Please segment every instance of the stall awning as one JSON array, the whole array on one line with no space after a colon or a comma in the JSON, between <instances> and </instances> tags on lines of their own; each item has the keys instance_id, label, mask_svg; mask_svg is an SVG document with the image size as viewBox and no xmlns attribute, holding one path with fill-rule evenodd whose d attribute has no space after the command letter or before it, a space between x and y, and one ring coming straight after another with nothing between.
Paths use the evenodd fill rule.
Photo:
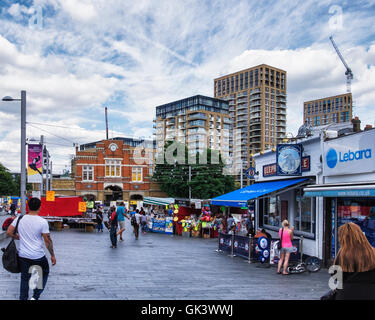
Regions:
<instances>
[{"instance_id":1,"label":"stall awning","mask_svg":"<svg viewBox=\"0 0 375 320\"><path fill-rule=\"evenodd\" d=\"M247 201L253 199L257 198L264 195L298 184L307 180L306 178L298 178L300 179L283 180L268 182L264 182L256 183L252 185L246 187L223 195L215 198L211 199L211 204L214 205L226 206L237 207L247 207Z\"/></svg>"},{"instance_id":2,"label":"stall awning","mask_svg":"<svg viewBox=\"0 0 375 320\"><path fill-rule=\"evenodd\" d=\"M311 185L304 188L304 195L307 197L375 197L375 184L363 184L361 185L333 185L329 186L325 185Z\"/></svg>"},{"instance_id":3,"label":"stall awning","mask_svg":"<svg viewBox=\"0 0 375 320\"><path fill-rule=\"evenodd\" d=\"M161 205L166 205L173 204L175 200L174 198L166 198L148 197L144 197L143 202L143 204Z\"/></svg>"}]
</instances>

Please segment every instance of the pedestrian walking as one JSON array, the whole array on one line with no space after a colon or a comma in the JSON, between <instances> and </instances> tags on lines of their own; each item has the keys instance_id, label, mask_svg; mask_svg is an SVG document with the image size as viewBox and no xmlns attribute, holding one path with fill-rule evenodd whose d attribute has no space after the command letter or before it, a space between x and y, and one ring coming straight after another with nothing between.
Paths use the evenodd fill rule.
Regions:
<instances>
[{"instance_id":1,"label":"pedestrian walking","mask_svg":"<svg viewBox=\"0 0 375 320\"><path fill-rule=\"evenodd\" d=\"M98 207L96 211L96 218L97 228L98 232L103 232L103 213L100 207Z\"/></svg>"},{"instance_id":2,"label":"pedestrian walking","mask_svg":"<svg viewBox=\"0 0 375 320\"><path fill-rule=\"evenodd\" d=\"M338 232L338 238L340 247L333 265L341 266L343 278L342 289L338 289L329 292L328 297L323 298L320 299L341 300L375 300L375 250L371 245L359 226L350 222L339 227Z\"/></svg>"},{"instance_id":3,"label":"pedestrian walking","mask_svg":"<svg viewBox=\"0 0 375 320\"><path fill-rule=\"evenodd\" d=\"M294 229L293 227L289 228L289 224L288 220L284 220L282 223L282 228L279 229L279 235L281 244L280 257L278 264L278 268L277 273L281 275L281 269L283 266L283 275L290 275L287 271L290 255L294 250L292 243L294 232L293 234Z\"/></svg>"},{"instance_id":4,"label":"pedestrian walking","mask_svg":"<svg viewBox=\"0 0 375 320\"><path fill-rule=\"evenodd\" d=\"M229 216L227 219L227 233L232 230L233 225L235 225L235 221L232 215L230 213Z\"/></svg>"},{"instance_id":5,"label":"pedestrian walking","mask_svg":"<svg viewBox=\"0 0 375 320\"><path fill-rule=\"evenodd\" d=\"M137 238L138 240L139 232L139 228L141 220L141 216L138 209L136 209L136 211L134 215L132 217L132 222L131 220L133 227L136 240Z\"/></svg>"},{"instance_id":6,"label":"pedestrian walking","mask_svg":"<svg viewBox=\"0 0 375 320\"><path fill-rule=\"evenodd\" d=\"M123 241L122 234L125 230L125 216L128 220L129 219L127 215L125 209L123 201L117 208L116 212L118 221L120 228L118 232L117 233L120 237L120 241Z\"/></svg>"},{"instance_id":7,"label":"pedestrian walking","mask_svg":"<svg viewBox=\"0 0 375 320\"><path fill-rule=\"evenodd\" d=\"M46 220L38 216L40 211L41 203L40 199L36 198L31 198L28 202L29 214L16 218L9 227L7 232L8 236L20 241L18 253L21 270L20 300L27 300L29 295L29 282L31 275L29 272L31 266L38 266L42 271L42 275L39 275L36 270L32 273L42 277L42 285L40 289L38 286L34 289L31 300L38 300L46 285L49 274L49 264L43 248L43 241L51 256L51 261L52 265L56 265L56 259L54 251L53 244L50 234L48 223ZM14 232L17 222L22 217L18 225L18 233L14 236Z\"/></svg>"},{"instance_id":8,"label":"pedestrian walking","mask_svg":"<svg viewBox=\"0 0 375 320\"><path fill-rule=\"evenodd\" d=\"M147 221L147 217L145 212L144 211L142 215L141 213L141 223L142 233L145 234L146 234Z\"/></svg>"},{"instance_id":9,"label":"pedestrian walking","mask_svg":"<svg viewBox=\"0 0 375 320\"><path fill-rule=\"evenodd\" d=\"M10 206L10 212L11 210L10 214L13 216L14 216L17 208L16 204L13 202Z\"/></svg>"},{"instance_id":10,"label":"pedestrian walking","mask_svg":"<svg viewBox=\"0 0 375 320\"><path fill-rule=\"evenodd\" d=\"M118 219L116 210L113 210L111 215L109 224L110 226L110 236L111 244L112 242L111 248L117 248L117 237Z\"/></svg>"}]
</instances>

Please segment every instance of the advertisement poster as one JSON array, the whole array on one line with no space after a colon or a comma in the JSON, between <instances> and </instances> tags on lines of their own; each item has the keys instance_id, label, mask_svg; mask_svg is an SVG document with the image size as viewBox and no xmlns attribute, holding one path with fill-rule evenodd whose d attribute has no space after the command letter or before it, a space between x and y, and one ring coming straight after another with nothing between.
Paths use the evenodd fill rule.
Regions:
<instances>
[{"instance_id":1,"label":"advertisement poster","mask_svg":"<svg viewBox=\"0 0 375 320\"><path fill-rule=\"evenodd\" d=\"M28 179L26 180L30 183L41 183L42 181L42 145L38 144L29 144L28 147L28 164L27 173Z\"/></svg>"},{"instance_id":2,"label":"advertisement poster","mask_svg":"<svg viewBox=\"0 0 375 320\"><path fill-rule=\"evenodd\" d=\"M167 217L165 221L165 233L168 234L173 234L173 217Z\"/></svg>"},{"instance_id":3,"label":"advertisement poster","mask_svg":"<svg viewBox=\"0 0 375 320\"><path fill-rule=\"evenodd\" d=\"M232 244L232 235L225 234L221 233L219 233L219 250L224 251L231 252Z\"/></svg>"},{"instance_id":4,"label":"advertisement poster","mask_svg":"<svg viewBox=\"0 0 375 320\"><path fill-rule=\"evenodd\" d=\"M152 219L152 232L163 233L165 233L166 221L165 219Z\"/></svg>"},{"instance_id":5,"label":"advertisement poster","mask_svg":"<svg viewBox=\"0 0 375 320\"><path fill-rule=\"evenodd\" d=\"M234 238L234 251L233 251L236 256L240 256L247 259L249 256L249 248L250 248L249 244L250 238L246 237L240 236L235 235Z\"/></svg>"}]
</instances>

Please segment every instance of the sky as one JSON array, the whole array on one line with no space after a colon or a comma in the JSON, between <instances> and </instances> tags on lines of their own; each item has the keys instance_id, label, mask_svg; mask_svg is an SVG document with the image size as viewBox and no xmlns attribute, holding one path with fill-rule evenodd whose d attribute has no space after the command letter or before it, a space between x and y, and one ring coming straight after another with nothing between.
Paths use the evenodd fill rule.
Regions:
<instances>
[{"instance_id":1,"label":"sky","mask_svg":"<svg viewBox=\"0 0 375 320\"><path fill-rule=\"evenodd\" d=\"M108 107L109 137L123 136L152 137L156 106L198 94L213 96L214 78L264 63L287 71L287 131L295 135L303 121L303 101L346 93L345 68L339 59L329 39L332 34L346 61L353 71L352 91L354 104L354 112L362 121L362 127L367 124L375 125L375 0L338 1L322 0L241 1L237 0L41 0L18 1L0 0L0 97L9 96L19 99L21 90L27 90L27 137L31 143L43 134L53 162L53 174L68 168L75 151L73 145L105 139L104 107ZM0 162L13 172L20 172L20 103L0 101Z\"/></svg>"}]
</instances>

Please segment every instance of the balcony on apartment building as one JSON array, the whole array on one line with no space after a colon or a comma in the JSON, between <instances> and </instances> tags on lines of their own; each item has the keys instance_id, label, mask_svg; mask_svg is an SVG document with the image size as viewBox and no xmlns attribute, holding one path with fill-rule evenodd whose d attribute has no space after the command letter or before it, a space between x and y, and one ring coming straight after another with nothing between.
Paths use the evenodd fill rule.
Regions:
<instances>
[{"instance_id":1,"label":"balcony on apartment building","mask_svg":"<svg viewBox=\"0 0 375 320\"><path fill-rule=\"evenodd\" d=\"M261 92L260 88L256 88L256 89L251 90L250 95L253 95Z\"/></svg>"},{"instance_id":2,"label":"balcony on apartment building","mask_svg":"<svg viewBox=\"0 0 375 320\"><path fill-rule=\"evenodd\" d=\"M257 100L260 100L261 99L261 95L259 94L254 94L250 96L250 102Z\"/></svg>"},{"instance_id":3,"label":"balcony on apartment building","mask_svg":"<svg viewBox=\"0 0 375 320\"><path fill-rule=\"evenodd\" d=\"M189 120L194 120L201 119L206 120L208 118L207 115L208 114L200 113L190 113L189 116L188 120L191 121Z\"/></svg>"},{"instance_id":4,"label":"balcony on apartment building","mask_svg":"<svg viewBox=\"0 0 375 320\"><path fill-rule=\"evenodd\" d=\"M243 92L239 92L237 95L237 100L238 98L247 97L247 92L245 91Z\"/></svg>"}]
</instances>

